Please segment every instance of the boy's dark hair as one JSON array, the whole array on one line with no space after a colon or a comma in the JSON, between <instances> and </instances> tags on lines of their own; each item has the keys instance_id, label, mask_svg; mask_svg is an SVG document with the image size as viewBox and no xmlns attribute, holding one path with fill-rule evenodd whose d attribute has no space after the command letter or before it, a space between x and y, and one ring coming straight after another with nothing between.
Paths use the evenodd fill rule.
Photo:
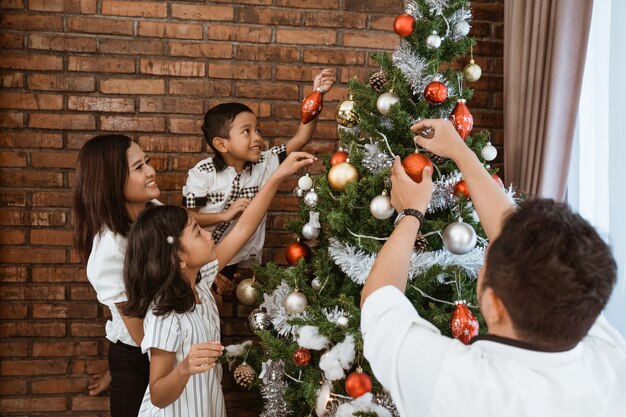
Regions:
<instances>
[{"instance_id":1,"label":"boy's dark hair","mask_svg":"<svg viewBox=\"0 0 626 417\"><path fill-rule=\"evenodd\" d=\"M254 113L249 107L240 103L230 102L228 103L223 103L213 107L205 114L202 129L205 141L213 151L215 155L219 154L213 143L213 139L216 137L228 138L231 124L237 115L244 112Z\"/></svg>"},{"instance_id":2,"label":"boy's dark hair","mask_svg":"<svg viewBox=\"0 0 626 417\"><path fill-rule=\"evenodd\" d=\"M116 234L126 236L130 228L132 221L126 209L124 193L124 189L129 173L127 152L132 142L129 137L122 135L101 135L88 140L80 150L77 160L76 177L73 196L74 203L75 227L73 237L75 247L82 261L86 261L90 255L94 238L99 233L106 227Z\"/></svg>"},{"instance_id":3,"label":"boy's dark hair","mask_svg":"<svg viewBox=\"0 0 626 417\"><path fill-rule=\"evenodd\" d=\"M128 300L122 314L133 317L144 318L148 310L151 306L155 315L165 315L173 311L182 313L195 310L195 298L191 287L181 272L178 253L181 249L180 238L190 219L186 210L181 207L164 205L147 208L141 213L133 225L129 233L124 265L124 279Z\"/></svg>"},{"instance_id":4,"label":"boy's dark hair","mask_svg":"<svg viewBox=\"0 0 626 417\"><path fill-rule=\"evenodd\" d=\"M564 350L573 347L585 336L607 303L616 280L617 266L609 248L592 226L579 215L574 213L564 204L547 199L534 199L523 202L519 209L509 215L498 238L491 244L487 256L484 284L492 288L502 300L512 321L516 333L526 342L552 350Z\"/></svg>"}]
</instances>

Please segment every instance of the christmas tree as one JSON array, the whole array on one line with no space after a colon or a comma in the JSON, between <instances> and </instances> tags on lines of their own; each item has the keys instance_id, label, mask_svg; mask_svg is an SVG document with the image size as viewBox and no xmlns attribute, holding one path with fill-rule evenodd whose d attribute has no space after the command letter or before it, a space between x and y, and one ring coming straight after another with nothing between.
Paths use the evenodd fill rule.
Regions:
<instances>
[{"instance_id":1,"label":"christmas tree","mask_svg":"<svg viewBox=\"0 0 626 417\"><path fill-rule=\"evenodd\" d=\"M482 263L486 241L461 175L453 162L416 149L410 127L419 120L429 118L450 118L467 145L487 163L497 156L486 132L472 132L473 119L467 106L473 91L464 85L480 78L480 68L471 59L463 68L456 61L471 52L474 41L469 36L471 12L467 0L408 0L404 12L395 19L394 29L401 39L393 54L379 53L374 56L381 68L366 82L350 81L350 95L337 109L341 149L324 158L325 172L313 178L307 174L300 178L295 193L302 200L300 217L288 227L300 238L286 248L287 268L269 264L256 270L254 279L240 282L237 293L241 302L259 305L250 315L249 324L260 338L260 343L230 348L230 357L239 356L235 375L237 382L245 386L258 385L264 398L263 417L303 416L397 416L393 403L373 375L364 357L360 330L360 291L377 253L394 228L395 214L389 199L389 171L394 155L402 156L404 169L419 183L423 166L434 164L434 186L433 197L420 232L416 239L406 294L421 316L433 323L445 334L456 337L465 343L478 333L480 318L476 307L475 280ZM303 105L303 121L317 110L322 96L312 94Z\"/></svg>"}]
</instances>

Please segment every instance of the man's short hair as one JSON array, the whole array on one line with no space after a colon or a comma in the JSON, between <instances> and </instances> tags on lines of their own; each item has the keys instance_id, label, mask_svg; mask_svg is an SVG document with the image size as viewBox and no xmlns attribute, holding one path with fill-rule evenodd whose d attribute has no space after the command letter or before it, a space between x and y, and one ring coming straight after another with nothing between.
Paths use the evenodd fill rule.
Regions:
<instances>
[{"instance_id":1,"label":"man's short hair","mask_svg":"<svg viewBox=\"0 0 626 417\"><path fill-rule=\"evenodd\" d=\"M523 202L505 221L501 234L490 246L487 256L484 284L492 288L503 302L512 321L516 334L526 342L554 350L563 350L573 347L585 336L607 303L616 280L617 266L609 248L590 224L579 215L572 212L567 205L548 199L534 199Z\"/></svg>"},{"instance_id":2,"label":"man's short hair","mask_svg":"<svg viewBox=\"0 0 626 417\"><path fill-rule=\"evenodd\" d=\"M237 115L244 112L254 113L249 107L240 103L231 102L227 103L223 103L213 107L205 114L202 129L205 141L213 151L215 155L219 154L213 143L213 139L216 137L229 138L229 132L231 124Z\"/></svg>"}]
</instances>

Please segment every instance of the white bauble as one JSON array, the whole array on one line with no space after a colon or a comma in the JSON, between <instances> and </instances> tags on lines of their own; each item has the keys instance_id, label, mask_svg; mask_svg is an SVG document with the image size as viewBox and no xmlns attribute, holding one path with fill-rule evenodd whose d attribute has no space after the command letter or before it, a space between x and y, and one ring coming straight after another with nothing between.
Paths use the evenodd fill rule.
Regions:
<instances>
[{"instance_id":1,"label":"white bauble","mask_svg":"<svg viewBox=\"0 0 626 417\"><path fill-rule=\"evenodd\" d=\"M310 240L316 239L319 235L320 231L320 228L314 226L310 223L307 223L303 226L302 231L302 235L305 239Z\"/></svg>"},{"instance_id":2,"label":"white bauble","mask_svg":"<svg viewBox=\"0 0 626 417\"><path fill-rule=\"evenodd\" d=\"M380 95L377 101L377 108L380 113L384 115L388 115L390 111L391 106L399 102L399 98L395 94L391 92L387 92Z\"/></svg>"},{"instance_id":3,"label":"white bauble","mask_svg":"<svg viewBox=\"0 0 626 417\"><path fill-rule=\"evenodd\" d=\"M311 208L312 208L316 207L319 201L319 195L313 190L311 190L304 195L303 200L306 205Z\"/></svg>"},{"instance_id":4,"label":"white bauble","mask_svg":"<svg viewBox=\"0 0 626 417\"><path fill-rule=\"evenodd\" d=\"M381 220L385 220L391 217L395 210L391 204L390 197L384 191L383 194L373 198L369 206L371 214L377 219Z\"/></svg>"},{"instance_id":5,"label":"white bauble","mask_svg":"<svg viewBox=\"0 0 626 417\"><path fill-rule=\"evenodd\" d=\"M486 146L482 148L481 153L481 155L485 161L493 161L497 156L497 149L490 143L492 142L488 142Z\"/></svg>"},{"instance_id":6,"label":"white bauble","mask_svg":"<svg viewBox=\"0 0 626 417\"><path fill-rule=\"evenodd\" d=\"M313 181L309 174L307 174L299 178L298 183L298 187L303 190L306 191L310 190L313 186Z\"/></svg>"},{"instance_id":7,"label":"white bauble","mask_svg":"<svg viewBox=\"0 0 626 417\"><path fill-rule=\"evenodd\" d=\"M432 34L427 37L426 42L426 46L430 49L436 49L440 47L441 45L442 40L440 36L438 35L437 31L433 31Z\"/></svg>"},{"instance_id":8,"label":"white bauble","mask_svg":"<svg viewBox=\"0 0 626 417\"><path fill-rule=\"evenodd\" d=\"M305 310L308 305L308 301L305 295L295 289L294 291L289 294L286 298L284 302L284 306L287 312L291 314L300 314Z\"/></svg>"},{"instance_id":9,"label":"white bauble","mask_svg":"<svg viewBox=\"0 0 626 417\"><path fill-rule=\"evenodd\" d=\"M470 30L470 26L468 22L464 20L461 20L454 25L454 29L453 30L456 35L461 36L466 36L468 35Z\"/></svg>"}]
</instances>

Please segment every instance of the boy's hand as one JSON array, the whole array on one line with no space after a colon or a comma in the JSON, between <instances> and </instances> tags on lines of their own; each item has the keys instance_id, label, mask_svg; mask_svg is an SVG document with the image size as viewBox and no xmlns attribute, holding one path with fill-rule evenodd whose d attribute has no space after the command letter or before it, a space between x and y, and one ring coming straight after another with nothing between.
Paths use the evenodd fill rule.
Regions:
<instances>
[{"instance_id":1,"label":"boy's hand","mask_svg":"<svg viewBox=\"0 0 626 417\"><path fill-rule=\"evenodd\" d=\"M222 295L227 295L232 294L235 289L235 285L233 281L232 281L227 277L220 273L218 273L215 280L217 294Z\"/></svg>"},{"instance_id":2,"label":"boy's hand","mask_svg":"<svg viewBox=\"0 0 626 417\"><path fill-rule=\"evenodd\" d=\"M425 167L422 173L422 181L419 183L414 182L406 173L401 163L400 157L396 156L392 167L390 180L392 184L391 193L391 203L398 213L407 208L413 208L425 213L431 199L433 186L432 179L432 173L429 167Z\"/></svg>"},{"instance_id":3,"label":"boy's hand","mask_svg":"<svg viewBox=\"0 0 626 417\"><path fill-rule=\"evenodd\" d=\"M251 200L246 198L242 198L234 201L228 209L223 212L224 221L229 221L237 217L246 209L249 204Z\"/></svg>"},{"instance_id":4,"label":"boy's hand","mask_svg":"<svg viewBox=\"0 0 626 417\"><path fill-rule=\"evenodd\" d=\"M446 119L426 119L414 124L411 128L412 131L418 133L414 138L415 143L421 146L427 150L439 156L449 158L456 162L469 149L459 135L450 121Z\"/></svg>"},{"instance_id":5,"label":"boy's hand","mask_svg":"<svg viewBox=\"0 0 626 417\"><path fill-rule=\"evenodd\" d=\"M300 169L304 167L308 166L314 163L317 158L310 154L306 152L291 152L286 158L280 165L277 169L272 176L277 179L282 180L288 177L296 172Z\"/></svg>"},{"instance_id":6,"label":"boy's hand","mask_svg":"<svg viewBox=\"0 0 626 417\"><path fill-rule=\"evenodd\" d=\"M323 94L324 94L331 90L333 86L336 81L336 70L332 68L326 68L322 72L315 76L314 81L314 90L318 90Z\"/></svg>"}]
</instances>

